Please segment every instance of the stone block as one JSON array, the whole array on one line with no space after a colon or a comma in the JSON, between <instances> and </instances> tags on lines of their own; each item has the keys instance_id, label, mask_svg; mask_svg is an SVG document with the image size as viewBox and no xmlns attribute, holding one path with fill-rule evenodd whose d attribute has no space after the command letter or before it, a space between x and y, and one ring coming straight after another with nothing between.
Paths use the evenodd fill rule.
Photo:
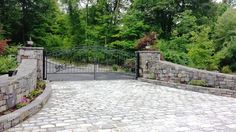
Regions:
<instances>
[{"instance_id":1,"label":"stone block","mask_svg":"<svg viewBox=\"0 0 236 132\"><path fill-rule=\"evenodd\" d=\"M4 123L0 123L0 131L2 132L4 129Z\"/></svg>"},{"instance_id":2,"label":"stone block","mask_svg":"<svg viewBox=\"0 0 236 132\"><path fill-rule=\"evenodd\" d=\"M5 100L9 99L9 96L8 95L4 95L3 99Z\"/></svg>"},{"instance_id":3,"label":"stone block","mask_svg":"<svg viewBox=\"0 0 236 132\"><path fill-rule=\"evenodd\" d=\"M6 105L0 107L0 112L4 111L8 108L7 107Z\"/></svg>"},{"instance_id":4,"label":"stone block","mask_svg":"<svg viewBox=\"0 0 236 132\"><path fill-rule=\"evenodd\" d=\"M3 94L0 94L0 100L3 100L4 96Z\"/></svg>"},{"instance_id":5,"label":"stone block","mask_svg":"<svg viewBox=\"0 0 236 132\"><path fill-rule=\"evenodd\" d=\"M13 86L12 85L10 86L6 89L6 94L10 94L13 93Z\"/></svg>"},{"instance_id":6,"label":"stone block","mask_svg":"<svg viewBox=\"0 0 236 132\"><path fill-rule=\"evenodd\" d=\"M21 119L17 118L13 120L12 120L11 124L13 125L11 126L14 126L18 124L19 124L20 120Z\"/></svg>"},{"instance_id":7,"label":"stone block","mask_svg":"<svg viewBox=\"0 0 236 132\"><path fill-rule=\"evenodd\" d=\"M6 89L9 87L5 86L3 87L1 87L1 93L6 93Z\"/></svg>"},{"instance_id":8,"label":"stone block","mask_svg":"<svg viewBox=\"0 0 236 132\"><path fill-rule=\"evenodd\" d=\"M11 122L4 122L4 127L3 125L4 129L7 129L11 127Z\"/></svg>"},{"instance_id":9,"label":"stone block","mask_svg":"<svg viewBox=\"0 0 236 132\"><path fill-rule=\"evenodd\" d=\"M6 105L6 100L1 100L0 102L0 106Z\"/></svg>"}]
</instances>

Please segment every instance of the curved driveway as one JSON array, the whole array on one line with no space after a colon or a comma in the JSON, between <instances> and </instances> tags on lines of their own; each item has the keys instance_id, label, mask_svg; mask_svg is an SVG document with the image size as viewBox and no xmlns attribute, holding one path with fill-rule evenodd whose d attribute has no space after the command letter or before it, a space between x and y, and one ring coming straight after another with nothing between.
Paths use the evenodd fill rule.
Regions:
<instances>
[{"instance_id":1,"label":"curved driveway","mask_svg":"<svg viewBox=\"0 0 236 132\"><path fill-rule=\"evenodd\" d=\"M127 80L125 81L91 81L69 82L52 82L53 93L47 105L38 113L22 123L9 130L14 132L21 131L66 131L85 132L89 131L94 132L111 132L156 132L160 131L163 132L186 131L196 132L203 131L219 131L236 132L236 99L205 94L175 89L132 80Z\"/></svg>"}]
</instances>

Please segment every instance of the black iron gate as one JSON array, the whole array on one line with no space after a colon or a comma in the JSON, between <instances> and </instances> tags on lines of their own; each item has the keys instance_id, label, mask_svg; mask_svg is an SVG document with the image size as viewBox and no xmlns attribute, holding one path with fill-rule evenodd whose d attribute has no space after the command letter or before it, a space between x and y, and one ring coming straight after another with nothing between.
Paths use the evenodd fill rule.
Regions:
<instances>
[{"instance_id":1,"label":"black iron gate","mask_svg":"<svg viewBox=\"0 0 236 132\"><path fill-rule=\"evenodd\" d=\"M84 47L80 48L74 48L69 50L65 50L55 49L49 52L49 51L45 52L44 67L44 78L50 80L56 81L69 80L103 80L126 79L135 79L136 76L135 71L135 62L136 60L135 53L122 50L111 49L104 47Z\"/></svg>"}]
</instances>

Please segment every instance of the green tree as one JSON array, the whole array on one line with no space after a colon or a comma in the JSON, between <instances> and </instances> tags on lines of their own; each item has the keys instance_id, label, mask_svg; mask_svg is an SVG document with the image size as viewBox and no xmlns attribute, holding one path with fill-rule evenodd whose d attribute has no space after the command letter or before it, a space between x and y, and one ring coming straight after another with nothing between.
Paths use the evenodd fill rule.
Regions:
<instances>
[{"instance_id":1,"label":"green tree","mask_svg":"<svg viewBox=\"0 0 236 132\"><path fill-rule=\"evenodd\" d=\"M208 27L203 27L203 29L199 32L192 32L191 43L192 41L191 45L188 50L189 50L188 55L191 60L192 64L191 65L198 68L212 70L216 69L217 68L213 65L214 59L213 57L214 53L213 41L209 39L210 28Z\"/></svg>"},{"instance_id":2,"label":"green tree","mask_svg":"<svg viewBox=\"0 0 236 132\"><path fill-rule=\"evenodd\" d=\"M173 20L176 15L186 10L190 10L192 11L194 16L196 16L199 20L199 24L201 21L200 17L201 18L204 16L209 17L207 16L211 16L213 11L215 10L211 10L213 3L211 0L184 0L175 1L177 0L134 0L133 5L132 3L132 8L144 13L144 17L143 18L145 22L146 23L151 26L155 29L161 29L162 31L160 35L160 37L165 38L165 39L170 37L174 25Z\"/></svg>"},{"instance_id":3,"label":"green tree","mask_svg":"<svg viewBox=\"0 0 236 132\"><path fill-rule=\"evenodd\" d=\"M236 6L236 0L223 0L223 4L224 3L228 4L234 7Z\"/></svg>"},{"instance_id":4,"label":"green tree","mask_svg":"<svg viewBox=\"0 0 236 132\"><path fill-rule=\"evenodd\" d=\"M231 42L233 37L236 36L236 11L234 9L230 8L228 8L223 15L218 18L215 29L215 34L214 32L215 38L215 42L216 40L215 47L218 52L219 51L224 47L228 47L227 46L232 43Z\"/></svg>"},{"instance_id":5,"label":"green tree","mask_svg":"<svg viewBox=\"0 0 236 132\"><path fill-rule=\"evenodd\" d=\"M11 39L10 38L14 41L18 41L20 34L21 25L20 20L22 16L21 9L19 4L17 0L1 0L0 3L0 24L2 28L2 30L4 30L5 31L1 34L7 38Z\"/></svg>"}]
</instances>

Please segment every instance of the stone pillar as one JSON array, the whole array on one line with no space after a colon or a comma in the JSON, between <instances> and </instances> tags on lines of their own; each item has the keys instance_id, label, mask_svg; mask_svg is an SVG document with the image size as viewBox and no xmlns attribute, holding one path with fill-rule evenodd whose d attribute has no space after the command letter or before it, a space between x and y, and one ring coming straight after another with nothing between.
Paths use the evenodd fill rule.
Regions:
<instances>
[{"instance_id":1,"label":"stone pillar","mask_svg":"<svg viewBox=\"0 0 236 132\"><path fill-rule=\"evenodd\" d=\"M139 76L145 78L150 78L150 74L154 74L159 61L160 61L160 52L158 51L140 51L138 52L139 54Z\"/></svg>"},{"instance_id":2,"label":"stone pillar","mask_svg":"<svg viewBox=\"0 0 236 132\"><path fill-rule=\"evenodd\" d=\"M21 47L23 48L19 48L17 59L18 62L21 63L22 59L37 59L37 75L38 73L37 77L38 79L43 80L43 52L44 48L42 47Z\"/></svg>"}]
</instances>

